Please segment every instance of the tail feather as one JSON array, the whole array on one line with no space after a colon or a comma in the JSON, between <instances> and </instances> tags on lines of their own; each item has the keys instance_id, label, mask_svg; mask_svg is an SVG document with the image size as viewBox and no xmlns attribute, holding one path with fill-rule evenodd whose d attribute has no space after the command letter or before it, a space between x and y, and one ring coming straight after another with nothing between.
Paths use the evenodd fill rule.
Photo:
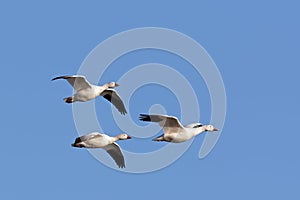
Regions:
<instances>
[{"instance_id":1,"label":"tail feather","mask_svg":"<svg viewBox=\"0 0 300 200\"><path fill-rule=\"evenodd\" d=\"M72 97L68 97L63 99L66 103L73 103L74 102L74 98Z\"/></svg>"}]
</instances>

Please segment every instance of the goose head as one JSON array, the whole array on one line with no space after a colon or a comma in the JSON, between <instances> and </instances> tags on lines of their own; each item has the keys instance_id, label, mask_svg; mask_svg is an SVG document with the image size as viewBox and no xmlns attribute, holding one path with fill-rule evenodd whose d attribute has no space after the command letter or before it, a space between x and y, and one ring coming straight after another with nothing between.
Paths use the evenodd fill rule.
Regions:
<instances>
[{"instance_id":1,"label":"goose head","mask_svg":"<svg viewBox=\"0 0 300 200\"><path fill-rule=\"evenodd\" d=\"M108 84L108 88L114 88L119 86L120 85L115 82L109 82Z\"/></svg>"},{"instance_id":2,"label":"goose head","mask_svg":"<svg viewBox=\"0 0 300 200\"><path fill-rule=\"evenodd\" d=\"M219 131L220 130L216 128L212 125L205 125L204 127L206 132L207 131L211 131L211 132L215 131Z\"/></svg>"},{"instance_id":3,"label":"goose head","mask_svg":"<svg viewBox=\"0 0 300 200\"><path fill-rule=\"evenodd\" d=\"M131 136L128 135L124 133L122 134L120 134L116 136L119 140L122 140L131 139Z\"/></svg>"},{"instance_id":4,"label":"goose head","mask_svg":"<svg viewBox=\"0 0 300 200\"><path fill-rule=\"evenodd\" d=\"M212 131L217 131L219 130L212 125L204 125L200 123L192 123L194 124L190 124L185 127L196 129L202 131L209 131L214 132Z\"/></svg>"}]
</instances>

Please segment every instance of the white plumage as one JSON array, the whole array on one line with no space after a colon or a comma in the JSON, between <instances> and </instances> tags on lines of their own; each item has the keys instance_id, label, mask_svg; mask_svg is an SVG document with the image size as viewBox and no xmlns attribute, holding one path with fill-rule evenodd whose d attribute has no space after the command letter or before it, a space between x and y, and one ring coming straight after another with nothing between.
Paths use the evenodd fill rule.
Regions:
<instances>
[{"instance_id":1,"label":"white plumage","mask_svg":"<svg viewBox=\"0 0 300 200\"><path fill-rule=\"evenodd\" d=\"M72 76L61 76L53 78L52 81L54 80L61 79L66 79L73 87L75 91L74 95L70 97L64 98L65 103L73 103L77 101L84 102L95 98L101 95L102 96L109 101L117 108L120 113L125 115L127 112L123 103L120 97L116 91L111 88L113 88L119 86L117 83L113 82L108 83L101 86L93 85L88 82L84 76L74 75Z\"/></svg>"},{"instance_id":2,"label":"white plumage","mask_svg":"<svg viewBox=\"0 0 300 200\"><path fill-rule=\"evenodd\" d=\"M201 123L197 123L189 124L184 126L179 122L177 118L173 116L163 115L156 115L140 114L140 121L157 122L163 128L164 134L154 139L154 141L163 141L175 143L178 143L186 141L201 133L205 131L217 131L219 130L211 125L202 125Z\"/></svg>"},{"instance_id":3,"label":"white plumage","mask_svg":"<svg viewBox=\"0 0 300 200\"><path fill-rule=\"evenodd\" d=\"M116 142L116 141L121 140L131 139L131 137L126 134L120 134L116 136L112 137L108 136L108 135L96 132L95 132L76 138L74 143L72 145L73 147L84 148L103 148L114 160L120 169L125 167L125 163L123 155L119 146Z\"/></svg>"}]
</instances>

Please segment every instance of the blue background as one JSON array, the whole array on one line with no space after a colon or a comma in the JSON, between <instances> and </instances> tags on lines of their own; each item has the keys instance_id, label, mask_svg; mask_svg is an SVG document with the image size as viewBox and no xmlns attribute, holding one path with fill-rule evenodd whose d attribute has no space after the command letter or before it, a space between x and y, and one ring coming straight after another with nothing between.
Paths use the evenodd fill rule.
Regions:
<instances>
[{"instance_id":1,"label":"blue background","mask_svg":"<svg viewBox=\"0 0 300 200\"><path fill-rule=\"evenodd\" d=\"M177 3L173 1L152 1L146 2L134 1L102 3L95 1L80 2L64 1L41 2L37 1L9 1L0 3L1 103L1 164L0 181L1 199L66 199L99 198L118 199L122 198L141 199L167 198L180 199L186 198L201 199L299 199L300 162L299 157L299 80L299 34L299 3L295 1L239 1L229 0L224 2L196 1ZM192 37L206 49L218 66L223 78L228 98L226 123L220 139L211 154L203 160L198 160L198 151L204 137L199 135L188 151L172 165L162 170L146 174L128 174L116 171L104 166L83 149L74 149L69 145L77 135L72 116L72 107L63 103L62 98L72 93L69 85L63 81L53 83L49 80L57 75L75 74L84 59L92 49L102 41L114 34L133 28L146 26L157 26L177 30ZM120 65L133 66L145 62L163 62L172 66L173 59L167 55L157 56L159 52L148 52L156 55L152 61L146 52L138 52L134 57L118 61ZM144 151L136 140L122 142L122 147L130 149L136 144L136 151ZM109 110L109 104L101 99L96 100L97 107ZM168 113L176 115L180 114L176 106L167 109ZM200 118L204 122L209 122L209 115L204 111ZM112 134L119 132L117 127L106 131ZM132 108L136 122L139 111ZM155 88L145 88L148 93L155 92ZM143 109L147 111L152 102L148 102ZM203 100L209 104L207 93ZM165 104L166 102L157 98L158 103ZM143 98L141 94L137 93L135 98ZM193 77L192 70L186 74ZM133 61L142 58L140 63Z\"/></svg>"}]
</instances>

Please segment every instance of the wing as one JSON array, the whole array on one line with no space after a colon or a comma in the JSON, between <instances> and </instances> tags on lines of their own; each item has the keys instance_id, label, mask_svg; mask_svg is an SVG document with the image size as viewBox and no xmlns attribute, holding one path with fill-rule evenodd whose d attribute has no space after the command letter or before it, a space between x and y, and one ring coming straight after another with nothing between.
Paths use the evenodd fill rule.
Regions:
<instances>
[{"instance_id":1,"label":"wing","mask_svg":"<svg viewBox=\"0 0 300 200\"><path fill-rule=\"evenodd\" d=\"M118 144L114 142L114 143L111 144L104 147L104 148L109 155L111 156L118 166L120 168L125 168L125 163L123 155L120 148Z\"/></svg>"},{"instance_id":2,"label":"wing","mask_svg":"<svg viewBox=\"0 0 300 200\"><path fill-rule=\"evenodd\" d=\"M82 142L86 142L84 141L90 140L97 137L102 137L102 135L98 133L92 133L82 136L76 138L74 143L76 144Z\"/></svg>"},{"instance_id":3,"label":"wing","mask_svg":"<svg viewBox=\"0 0 300 200\"><path fill-rule=\"evenodd\" d=\"M54 80L61 79L66 79L73 87L76 91L78 91L84 89L91 88L91 84L88 82L84 76L75 75L73 76L61 76L53 78L52 81Z\"/></svg>"},{"instance_id":4,"label":"wing","mask_svg":"<svg viewBox=\"0 0 300 200\"><path fill-rule=\"evenodd\" d=\"M101 94L102 96L113 104L121 114L125 115L127 112L125 107L120 97L117 93L117 92L111 89L108 89L104 90Z\"/></svg>"},{"instance_id":5,"label":"wing","mask_svg":"<svg viewBox=\"0 0 300 200\"><path fill-rule=\"evenodd\" d=\"M145 121L158 122L161 127L179 128L183 128L182 124L179 122L177 118L173 116L163 115L156 115L140 114L140 118L139 118L141 121Z\"/></svg>"},{"instance_id":6,"label":"wing","mask_svg":"<svg viewBox=\"0 0 300 200\"><path fill-rule=\"evenodd\" d=\"M140 114L140 119L141 121L145 121L158 122L159 124L163 129L165 134L170 134L177 133L181 131L181 129L185 129L184 128L180 122L179 122L177 118L173 116L163 115L154 115Z\"/></svg>"}]
</instances>

